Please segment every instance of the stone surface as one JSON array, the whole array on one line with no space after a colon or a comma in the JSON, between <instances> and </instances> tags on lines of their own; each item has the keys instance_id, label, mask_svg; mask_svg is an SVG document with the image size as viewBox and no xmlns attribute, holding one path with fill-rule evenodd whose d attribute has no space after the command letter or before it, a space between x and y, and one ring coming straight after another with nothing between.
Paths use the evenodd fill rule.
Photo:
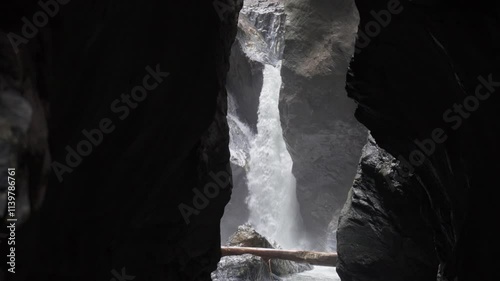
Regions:
<instances>
[{"instance_id":1,"label":"stone surface","mask_svg":"<svg viewBox=\"0 0 500 281\"><path fill-rule=\"evenodd\" d=\"M268 47L267 56L270 64L276 65L281 60L283 55L284 45L285 23L286 17L282 0L265 0L255 1L249 0L251 1L246 1L241 13L256 29Z\"/></svg>"},{"instance_id":2,"label":"stone surface","mask_svg":"<svg viewBox=\"0 0 500 281\"><path fill-rule=\"evenodd\" d=\"M248 255L241 256L227 256L222 258L218 265L217 270L212 273L212 279L220 281L230 280L239 281L257 281L280 280L280 277L313 269L311 265L307 264L303 264L285 260L273 259L269 262L259 257ZM275 242L271 242L265 237L260 234L249 224L238 226L238 229L230 238L226 246L239 247L274 248L281 248ZM271 270L268 269L270 265Z\"/></svg>"},{"instance_id":3,"label":"stone surface","mask_svg":"<svg viewBox=\"0 0 500 281\"><path fill-rule=\"evenodd\" d=\"M402 157L411 162L413 173L427 196L427 202L421 204L431 206L431 212L421 214L422 218L430 223L440 267L436 272L437 280L500 280L498 266L499 232L492 225L500 211L498 201L500 191L496 187L500 153L498 149L499 113L500 104L498 95L494 93L480 101L476 109L471 96L478 94L483 97L490 91L499 91L489 83L480 82L480 75L486 80L500 81L498 50L500 46L499 28L500 16L497 3L484 1L472 2L460 1L401 1L402 11L397 15L392 15L390 23L367 42L358 40L359 53L354 56L348 81L348 94L359 103L356 116L372 133L379 146L398 158ZM373 11L387 10L388 1L356 0L360 15L360 30L366 30L368 24L376 21ZM416 144L429 139L434 135L447 136L444 142L429 144L423 149ZM359 280L358 271L344 271L344 280ZM356 243L355 237L339 237L338 244ZM401 210L387 209L397 216L404 216ZM350 253L344 252L339 258L348 260ZM360 221L366 223L374 218L365 216ZM418 158L417 149L427 156ZM459 113L460 108L467 111Z\"/></svg>"},{"instance_id":4,"label":"stone surface","mask_svg":"<svg viewBox=\"0 0 500 281\"><path fill-rule=\"evenodd\" d=\"M111 280L123 272L137 280L211 280L210 274L216 267L220 257L220 220L230 196L231 184L226 184L186 221L179 209L181 203L194 207L195 189L203 193L207 185L214 186L213 174L226 180L230 179L226 98L225 85L231 47L236 35L237 17L242 1L224 0L226 10L218 10L212 1L200 2L170 2L151 0L137 2L87 1L75 0L60 6L59 12L25 44L14 58L22 61L21 72L34 81L35 95L45 103L47 116L36 119L47 126L52 161L67 164L67 146L74 148L85 138L83 130L95 130L106 117L115 125L113 132L103 135L102 141L86 156L59 180L52 170L45 198L39 211L33 211L27 221L17 229L16 272L12 280ZM0 8L0 30L22 34L23 17L31 19L36 11L41 10L36 1L3 1ZM169 74L148 92L144 100L129 106L130 114L112 112L112 104L117 99L123 107L122 93L130 95L133 88L143 84L147 66ZM37 174L31 172L23 178L38 183ZM1 49L0 58L4 57L5 49ZM149 86L156 82L150 78Z\"/></svg>"},{"instance_id":5,"label":"stone surface","mask_svg":"<svg viewBox=\"0 0 500 281\"><path fill-rule=\"evenodd\" d=\"M49 170L48 131L46 120L45 104L41 99L38 91L34 86L38 81L26 69L33 66L31 61L24 57L18 57L13 49L6 33L0 31L0 169L5 172L0 175L0 218L8 216L7 207L9 182L15 182L16 191L16 217L20 225L27 220L31 212L37 211L45 195ZM8 168L16 168L15 180L8 179Z\"/></svg>"},{"instance_id":6,"label":"stone surface","mask_svg":"<svg viewBox=\"0 0 500 281\"><path fill-rule=\"evenodd\" d=\"M355 104L345 96L345 77L349 60L354 50L355 33L358 20L357 13L353 1L337 0L289 0L284 2L287 16L282 72L283 83L279 106L284 137L293 162L293 173L297 181L297 198L299 202L304 223L313 241L321 241L311 247L321 250L325 250L327 228L332 220L337 220L339 211L345 201L356 172L356 168L362 148L366 141L366 131L353 117Z\"/></svg>"},{"instance_id":7,"label":"stone surface","mask_svg":"<svg viewBox=\"0 0 500 281\"><path fill-rule=\"evenodd\" d=\"M271 274L267 265L261 258L249 254L247 255L222 257L219 263L217 271L212 273L212 281L266 281L276 280Z\"/></svg>"},{"instance_id":8,"label":"stone surface","mask_svg":"<svg viewBox=\"0 0 500 281\"><path fill-rule=\"evenodd\" d=\"M251 224L246 224L239 226L237 231L231 236L226 246L241 247L246 247L269 248L276 248L265 237L260 234L253 228Z\"/></svg>"},{"instance_id":9,"label":"stone surface","mask_svg":"<svg viewBox=\"0 0 500 281\"><path fill-rule=\"evenodd\" d=\"M337 248L339 256L337 271L343 281L398 281L402 280L415 281L435 280L438 264L431 227L424 219L422 215L430 212L430 207L423 188L415 177L400 175L395 167L399 165L398 161L384 150L378 147L371 136L364 148L354 183L341 214L338 231L338 243Z\"/></svg>"},{"instance_id":10,"label":"stone surface","mask_svg":"<svg viewBox=\"0 0 500 281\"><path fill-rule=\"evenodd\" d=\"M260 93L262 87L263 79L262 75L264 64L271 64L275 65L282 58L285 17L283 5L278 2L268 1L253 3L246 3L240 14L238 25L238 30L236 40L231 50L230 63L231 67L227 79L227 88L229 93L235 98L236 104L236 110L239 117L243 121L256 132L257 115Z\"/></svg>"},{"instance_id":11,"label":"stone surface","mask_svg":"<svg viewBox=\"0 0 500 281\"><path fill-rule=\"evenodd\" d=\"M263 72L264 64L271 64L276 65L281 58L283 53L283 44L285 17L283 5L278 2L269 1L255 2L251 2L246 3L240 14L238 25L237 37L231 51L230 62L231 67L228 74L226 86L229 93L234 99L236 112L239 119L246 124L256 133L259 99L263 81Z\"/></svg>"},{"instance_id":12,"label":"stone surface","mask_svg":"<svg viewBox=\"0 0 500 281\"><path fill-rule=\"evenodd\" d=\"M229 238L238 228L241 224L247 222L249 217L249 210L246 201L247 196L248 196L247 175L245 168L231 162L231 168L233 180L233 187L230 200L226 206L224 211L224 215L221 221L221 242L225 243Z\"/></svg>"},{"instance_id":13,"label":"stone surface","mask_svg":"<svg viewBox=\"0 0 500 281\"><path fill-rule=\"evenodd\" d=\"M259 103L259 99L263 81L263 65L262 58L254 56L255 49L265 52L267 46L255 28L244 15L240 15L238 29L237 38L231 49L230 64L226 85L228 92L234 99L235 115L255 132L257 131L257 112Z\"/></svg>"}]
</instances>

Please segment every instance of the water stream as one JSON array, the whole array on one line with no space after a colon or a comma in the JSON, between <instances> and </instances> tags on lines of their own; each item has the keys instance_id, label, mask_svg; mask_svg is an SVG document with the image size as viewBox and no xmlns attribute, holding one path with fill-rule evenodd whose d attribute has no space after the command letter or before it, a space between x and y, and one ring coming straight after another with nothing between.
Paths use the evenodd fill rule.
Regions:
<instances>
[{"instance_id":1,"label":"water stream","mask_svg":"<svg viewBox=\"0 0 500 281\"><path fill-rule=\"evenodd\" d=\"M257 135L251 143L248 179L249 194L247 201L250 212L250 221L259 233L276 241L286 249L300 248L300 226L301 222L295 188L295 178L292 173L292 161L287 149L283 137L278 106L281 85L280 66L266 65L264 71L264 79L258 112Z\"/></svg>"},{"instance_id":2,"label":"water stream","mask_svg":"<svg viewBox=\"0 0 500 281\"><path fill-rule=\"evenodd\" d=\"M251 46L245 51L248 56L264 63L263 80L263 85L259 99L257 133L253 133L248 126L239 120L235 108L237 104L230 93L228 101L228 120L231 138L231 161L241 167L245 167L247 175L248 196L246 202L249 212L249 221L259 233L276 242L284 249L295 249L304 250L309 248L303 234L303 225L296 196L296 184L292 169L293 162L287 149L283 136L278 105L282 81L281 76L281 53L276 54L276 50L282 53L282 48L272 48L283 44L283 23L279 14L265 10L259 11L255 10L249 11L251 21L259 31L263 30L268 48L253 48L259 45L250 43L244 46ZM312 270L287 277L282 280L306 281L304 280L333 281L340 281L333 267L316 267ZM240 40L256 40L260 38L246 38L242 36ZM262 58L273 58L277 59L260 60ZM259 14L264 17L259 19Z\"/></svg>"}]
</instances>

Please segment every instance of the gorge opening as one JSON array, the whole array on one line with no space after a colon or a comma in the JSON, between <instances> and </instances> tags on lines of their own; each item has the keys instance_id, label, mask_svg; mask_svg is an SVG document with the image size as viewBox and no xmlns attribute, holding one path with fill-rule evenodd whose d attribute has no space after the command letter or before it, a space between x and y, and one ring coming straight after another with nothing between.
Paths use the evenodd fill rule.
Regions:
<instances>
[{"instance_id":1,"label":"gorge opening","mask_svg":"<svg viewBox=\"0 0 500 281\"><path fill-rule=\"evenodd\" d=\"M234 234L237 238L254 231L269 240L273 247L280 247L287 250L311 250L325 252L336 252L336 232L339 215L353 181L361 150L367 139L367 131L354 118L355 105L345 94L345 76L349 59L354 50L354 35L356 28L356 10L353 4L346 9L338 9L328 4L323 8L313 7L322 17L321 25L307 19L307 15L291 4L287 9L282 1L246 1L239 15L238 32L231 51L230 68L226 85L228 96L228 120L230 136L231 167L233 174L233 192L221 222L221 245L234 243ZM285 280L339 280L334 268L316 267L312 270L291 268ZM213 280L225 280L231 272L231 263L249 266L250 261L231 257L223 257L218 270L213 273ZM311 25L315 25L316 32L310 32ZM331 26L342 27L334 31ZM322 57L317 57L318 47Z\"/></svg>"}]
</instances>

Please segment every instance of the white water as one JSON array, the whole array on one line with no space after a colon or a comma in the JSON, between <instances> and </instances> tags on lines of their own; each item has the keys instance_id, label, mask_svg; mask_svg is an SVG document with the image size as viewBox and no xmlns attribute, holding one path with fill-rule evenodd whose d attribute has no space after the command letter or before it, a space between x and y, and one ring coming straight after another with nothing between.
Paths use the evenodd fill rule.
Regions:
<instances>
[{"instance_id":1,"label":"white water","mask_svg":"<svg viewBox=\"0 0 500 281\"><path fill-rule=\"evenodd\" d=\"M275 241L286 249L298 249L303 250L308 248L302 233L302 221L296 196L295 178L292 173L292 161L285 144L282 131L278 106L281 83L281 61L276 67L266 64L263 75L264 81L259 101L257 129L258 133L254 134L245 123L241 122L236 113L236 102L229 95L228 106L228 122L230 127L231 139L230 147L232 162L247 169L247 175L249 194L246 201L250 212L249 219L258 232ZM320 267L316 266L313 270L286 277L282 280L295 281L341 281L333 267ZM245 52L251 57L265 63L257 58L269 57L273 45L282 44L283 36L278 36L281 30L273 28L269 49L265 50L246 48ZM279 17L275 17L273 20L279 21ZM271 26L275 26L275 22L271 22ZM270 28L259 26L266 30ZM252 46L255 44L248 44L244 46Z\"/></svg>"},{"instance_id":2,"label":"white water","mask_svg":"<svg viewBox=\"0 0 500 281\"><path fill-rule=\"evenodd\" d=\"M300 248L299 242L300 236L299 232L301 220L299 214L295 188L295 179L291 171L292 167L292 161L283 138L278 107L281 84L280 64L276 67L265 65L263 85L258 112L257 135L250 143L250 156L248 176L249 195L247 201L250 212L249 220L259 233L274 240L286 249Z\"/></svg>"},{"instance_id":3,"label":"white water","mask_svg":"<svg viewBox=\"0 0 500 281\"><path fill-rule=\"evenodd\" d=\"M231 158L231 162L236 164L242 167L246 167L248 162L250 146L250 140L255 137L251 130L244 122L240 121L237 115L236 110L236 103L232 95L228 93L228 109L227 118L228 124L230 128L230 141L229 146Z\"/></svg>"},{"instance_id":4,"label":"white water","mask_svg":"<svg viewBox=\"0 0 500 281\"><path fill-rule=\"evenodd\" d=\"M293 276L283 278L283 281L340 281L340 277L337 275L336 270L334 267L325 267L315 266L315 267L312 271L308 271L293 275Z\"/></svg>"},{"instance_id":5,"label":"white water","mask_svg":"<svg viewBox=\"0 0 500 281\"><path fill-rule=\"evenodd\" d=\"M280 64L277 67L265 64L263 86L261 94L258 112L257 135L253 134L246 124L242 123L238 118L235 112L236 104L230 95L228 102L228 120L231 130L231 142L230 146L232 161L248 168L248 182L249 194L247 201L250 212L249 222L253 224L257 231L267 237L277 242L285 249L305 249L306 246L301 234L302 221L299 212L299 208L296 196L295 178L291 171L293 163L287 150L283 137L278 106L281 85ZM315 266L313 270L292 275L283 279L285 281L341 281L333 267L323 267Z\"/></svg>"}]
</instances>

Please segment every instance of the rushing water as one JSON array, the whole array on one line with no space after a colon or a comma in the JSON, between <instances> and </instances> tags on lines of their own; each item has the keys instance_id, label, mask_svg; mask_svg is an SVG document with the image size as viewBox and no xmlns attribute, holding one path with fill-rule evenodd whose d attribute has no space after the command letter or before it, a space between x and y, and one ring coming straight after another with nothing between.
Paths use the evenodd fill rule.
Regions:
<instances>
[{"instance_id":1,"label":"rushing water","mask_svg":"<svg viewBox=\"0 0 500 281\"><path fill-rule=\"evenodd\" d=\"M259 233L275 241L285 249L299 249L303 250L309 248L303 236L303 226L296 194L296 184L292 169L293 162L288 152L283 136L278 105L282 81L280 73L281 67L280 61L283 41L283 19L278 12L273 13L266 8L262 10L247 10L251 23L259 32L264 31L266 40L267 48L256 48L259 36L254 38L241 36L239 40L249 40L248 44L244 44L245 53L250 57L265 64L263 75L263 84L259 100L257 133L253 132L245 123L240 121L236 112L237 103L230 93L228 101L228 121L231 139L230 146L232 163L244 168L247 173L248 196L246 201L249 211L249 221ZM282 278L287 281L341 281L333 267L316 267L312 270Z\"/></svg>"},{"instance_id":2,"label":"rushing water","mask_svg":"<svg viewBox=\"0 0 500 281\"><path fill-rule=\"evenodd\" d=\"M338 276L334 267L325 267L315 266L315 267L312 271L308 271L294 275L289 277L283 278L283 281L340 281L340 278Z\"/></svg>"},{"instance_id":3,"label":"rushing water","mask_svg":"<svg viewBox=\"0 0 500 281\"><path fill-rule=\"evenodd\" d=\"M247 201L250 212L249 222L251 222L258 232L275 241L286 249L304 249L305 244L301 237L301 229L302 223L296 196L295 179L292 173L292 160L287 150L283 137L278 106L281 85L280 64L276 66L265 65L263 86L259 102L257 130L258 132L255 136L248 127L237 118L235 111L235 102L231 96L228 102L228 117L231 133L231 149L232 161L242 166L247 165L248 169L248 182L249 194ZM316 267L312 270L283 278L284 281L340 281L334 267Z\"/></svg>"},{"instance_id":4,"label":"rushing water","mask_svg":"<svg viewBox=\"0 0 500 281\"><path fill-rule=\"evenodd\" d=\"M283 137L278 106L281 85L280 66L265 65L263 87L261 92L258 113L257 134L250 144L248 181L249 193L247 200L250 212L250 221L258 232L276 241L285 248L298 248L300 224L301 223L296 196L295 179L292 173L292 161L285 144Z\"/></svg>"}]
</instances>

